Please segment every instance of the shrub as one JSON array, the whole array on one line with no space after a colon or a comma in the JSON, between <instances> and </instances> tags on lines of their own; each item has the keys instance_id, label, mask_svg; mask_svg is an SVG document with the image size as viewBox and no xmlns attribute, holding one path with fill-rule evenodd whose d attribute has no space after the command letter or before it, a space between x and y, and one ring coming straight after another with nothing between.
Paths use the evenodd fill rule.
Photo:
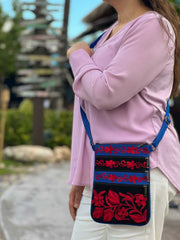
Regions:
<instances>
[{"instance_id":1,"label":"shrub","mask_svg":"<svg viewBox=\"0 0 180 240\"><path fill-rule=\"evenodd\" d=\"M9 109L6 114L5 142L5 146L12 146L26 144L32 144L32 110L30 101L25 103L26 104L21 105L19 109ZM65 111L61 112L52 110L44 110L44 141L45 145L52 148L56 146L66 145L70 147L71 143L72 122L73 114L71 111Z\"/></svg>"},{"instance_id":2,"label":"shrub","mask_svg":"<svg viewBox=\"0 0 180 240\"><path fill-rule=\"evenodd\" d=\"M25 114L15 109L10 109L7 111L6 118L5 139L5 145L11 146L15 145L26 144L31 144L31 140L32 126L31 116L29 114Z\"/></svg>"},{"instance_id":3,"label":"shrub","mask_svg":"<svg viewBox=\"0 0 180 240\"><path fill-rule=\"evenodd\" d=\"M45 127L46 133L45 131L46 136L45 140L45 145L53 148L53 147L57 146L66 145L70 147L71 143L72 122L73 114L71 111L65 111L61 112L51 111L47 110L46 112L45 110Z\"/></svg>"},{"instance_id":4,"label":"shrub","mask_svg":"<svg viewBox=\"0 0 180 240\"><path fill-rule=\"evenodd\" d=\"M32 116L33 112L33 104L32 100L28 99L24 99L26 100L23 100L19 106L19 111L27 115Z\"/></svg>"}]
</instances>

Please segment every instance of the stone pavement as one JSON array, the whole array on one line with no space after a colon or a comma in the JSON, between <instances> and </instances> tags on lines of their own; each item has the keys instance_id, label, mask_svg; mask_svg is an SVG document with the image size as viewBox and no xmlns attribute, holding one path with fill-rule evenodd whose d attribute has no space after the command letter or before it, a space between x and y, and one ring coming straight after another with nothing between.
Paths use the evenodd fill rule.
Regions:
<instances>
[{"instance_id":1,"label":"stone pavement","mask_svg":"<svg viewBox=\"0 0 180 240\"><path fill-rule=\"evenodd\" d=\"M69 162L65 164L50 166L46 169L38 173L31 174L17 181L6 190L1 197L0 202L0 221L6 240L66 240L70 239L73 223L68 210L68 198L70 186L67 185L68 174L69 170Z\"/></svg>"},{"instance_id":2,"label":"stone pavement","mask_svg":"<svg viewBox=\"0 0 180 240\"><path fill-rule=\"evenodd\" d=\"M63 163L49 166L38 172L32 173L15 181L2 195L0 199L0 222L3 232L0 231L0 240L70 240L73 223L68 210L68 197L70 188L67 184L67 182L69 171L69 162L65 162ZM180 208L177 210L171 208L168 216L167 216L162 240L180 240ZM175 200L180 206L180 196L178 194ZM0 184L0 191L1 189L1 182Z\"/></svg>"}]
</instances>

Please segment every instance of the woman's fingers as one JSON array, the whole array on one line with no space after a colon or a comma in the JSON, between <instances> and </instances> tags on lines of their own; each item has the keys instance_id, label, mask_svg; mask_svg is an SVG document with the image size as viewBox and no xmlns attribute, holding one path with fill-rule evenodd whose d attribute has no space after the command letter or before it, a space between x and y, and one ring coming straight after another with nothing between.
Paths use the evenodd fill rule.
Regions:
<instances>
[{"instance_id":1,"label":"woman's fingers","mask_svg":"<svg viewBox=\"0 0 180 240\"><path fill-rule=\"evenodd\" d=\"M76 217L77 208L78 210L81 201L82 195L82 191L83 193L84 187L82 186L73 186L70 192L69 197L69 207L70 213L74 221Z\"/></svg>"},{"instance_id":2,"label":"woman's fingers","mask_svg":"<svg viewBox=\"0 0 180 240\"><path fill-rule=\"evenodd\" d=\"M71 190L69 197L69 207L70 213L73 219L74 220L75 220L76 214L76 208L75 210L74 206L75 192Z\"/></svg>"},{"instance_id":3,"label":"woman's fingers","mask_svg":"<svg viewBox=\"0 0 180 240\"><path fill-rule=\"evenodd\" d=\"M67 50L67 58L70 58L70 56L73 52L77 50L82 49L87 52L90 56L93 54L93 50L91 49L90 49L89 45L85 42L78 42L76 43L71 47Z\"/></svg>"}]
</instances>

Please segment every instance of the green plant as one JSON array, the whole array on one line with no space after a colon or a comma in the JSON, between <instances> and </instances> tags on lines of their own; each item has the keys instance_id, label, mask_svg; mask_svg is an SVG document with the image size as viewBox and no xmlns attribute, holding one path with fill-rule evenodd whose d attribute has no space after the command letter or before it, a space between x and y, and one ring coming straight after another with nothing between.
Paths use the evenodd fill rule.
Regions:
<instances>
[{"instance_id":1,"label":"green plant","mask_svg":"<svg viewBox=\"0 0 180 240\"><path fill-rule=\"evenodd\" d=\"M0 175L4 175L19 174L27 174L28 172L28 167L31 167L32 165L32 163L23 163L12 160L3 159L2 162L4 165L4 167L2 168L0 168Z\"/></svg>"},{"instance_id":2,"label":"green plant","mask_svg":"<svg viewBox=\"0 0 180 240\"><path fill-rule=\"evenodd\" d=\"M72 123L73 113L70 111L56 112L58 111L51 111L47 110L45 113L45 128L47 132L47 129L49 133L49 137L46 139L45 144L45 145L53 148L53 147L57 146L66 145L70 147L71 143Z\"/></svg>"},{"instance_id":3,"label":"green plant","mask_svg":"<svg viewBox=\"0 0 180 240\"><path fill-rule=\"evenodd\" d=\"M1 91L3 83L6 77L10 75L15 73L17 69L17 64L16 57L19 52L20 48L19 37L23 29L21 25L22 15L22 9L19 1L17 0L12 0L12 5L14 13L14 17L10 17L9 14L3 12L2 4L0 4L0 57L1 55L0 62L0 91Z\"/></svg>"},{"instance_id":4,"label":"green plant","mask_svg":"<svg viewBox=\"0 0 180 240\"><path fill-rule=\"evenodd\" d=\"M31 102L25 101L20 107L19 109L9 109L6 114L5 142L5 146L12 146L26 144L32 144L31 135L32 137L32 113ZM44 129L45 145L52 148L56 146L66 145L70 147L71 143L72 121L73 113L70 111L65 111L61 112L52 110L45 110L45 118ZM0 114L1 116L1 111Z\"/></svg>"},{"instance_id":5,"label":"green plant","mask_svg":"<svg viewBox=\"0 0 180 240\"><path fill-rule=\"evenodd\" d=\"M26 100L23 100L19 106L19 110L20 112L30 116L32 116L33 112L33 105L32 100L28 99L24 99Z\"/></svg>"},{"instance_id":6,"label":"green plant","mask_svg":"<svg viewBox=\"0 0 180 240\"><path fill-rule=\"evenodd\" d=\"M15 145L26 144L31 144L31 140L32 124L31 117L27 114L25 114L18 110L14 109L10 109L7 111L6 118L5 139L5 145L11 146Z\"/></svg>"}]
</instances>

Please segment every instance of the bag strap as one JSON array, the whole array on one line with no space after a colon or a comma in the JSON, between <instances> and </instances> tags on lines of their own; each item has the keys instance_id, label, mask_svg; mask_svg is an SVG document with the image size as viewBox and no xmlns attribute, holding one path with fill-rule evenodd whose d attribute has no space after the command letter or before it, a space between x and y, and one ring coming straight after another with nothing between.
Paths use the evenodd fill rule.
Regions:
<instances>
[{"instance_id":1,"label":"bag strap","mask_svg":"<svg viewBox=\"0 0 180 240\"><path fill-rule=\"evenodd\" d=\"M89 137L90 143L94 151L94 145L95 147L93 140L91 132L90 125L85 112L84 111L81 106L81 102L79 100L80 104L80 110L83 123L88 136ZM90 48L94 48L100 39L101 39L105 32L103 32L97 39L90 44Z\"/></svg>"},{"instance_id":2,"label":"bag strap","mask_svg":"<svg viewBox=\"0 0 180 240\"><path fill-rule=\"evenodd\" d=\"M164 135L171 121L169 117L169 99L167 102L166 112L161 129L160 130L156 137L153 141L149 146L150 146L150 151L154 151L158 146ZM82 108L80 103L80 110L83 123L87 134L89 138L90 142L91 145L93 150L95 150L95 144L94 144L91 132L91 130L89 122L87 118L87 116L83 109ZM98 42L104 34L105 32L101 34L95 41L90 44L90 48L94 48Z\"/></svg>"},{"instance_id":3,"label":"bag strap","mask_svg":"<svg viewBox=\"0 0 180 240\"><path fill-rule=\"evenodd\" d=\"M151 144L154 149L155 150L159 144L162 139L164 135L166 130L167 130L168 126L171 122L169 114L169 99L167 102L166 113L164 117L163 123L161 128L158 134L152 143L153 144Z\"/></svg>"},{"instance_id":4,"label":"bag strap","mask_svg":"<svg viewBox=\"0 0 180 240\"><path fill-rule=\"evenodd\" d=\"M90 48L94 48L98 42L102 37L106 31L104 32L94 41L90 44Z\"/></svg>"},{"instance_id":5,"label":"bag strap","mask_svg":"<svg viewBox=\"0 0 180 240\"><path fill-rule=\"evenodd\" d=\"M86 113L84 111L80 105L80 110L82 119L85 129L90 141L90 143L94 151L94 148L95 144L94 144L91 132L89 121L88 121Z\"/></svg>"},{"instance_id":6,"label":"bag strap","mask_svg":"<svg viewBox=\"0 0 180 240\"><path fill-rule=\"evenodd\" d=\"M160 130L156 137L150 145L150 150L151 152L155 150L158 146L164 135L171 121L169 117L169 99L167 102L166 112L161 129ZM95 150L95 144L94 144L91 132L89 121L88 121L86 113L84 111L80 105L80 110L83 123L87 134L89 138L90 142L91 145L93 150ZM144 145L146 144L141 144Z\"/></svg>"}]
</instances>

